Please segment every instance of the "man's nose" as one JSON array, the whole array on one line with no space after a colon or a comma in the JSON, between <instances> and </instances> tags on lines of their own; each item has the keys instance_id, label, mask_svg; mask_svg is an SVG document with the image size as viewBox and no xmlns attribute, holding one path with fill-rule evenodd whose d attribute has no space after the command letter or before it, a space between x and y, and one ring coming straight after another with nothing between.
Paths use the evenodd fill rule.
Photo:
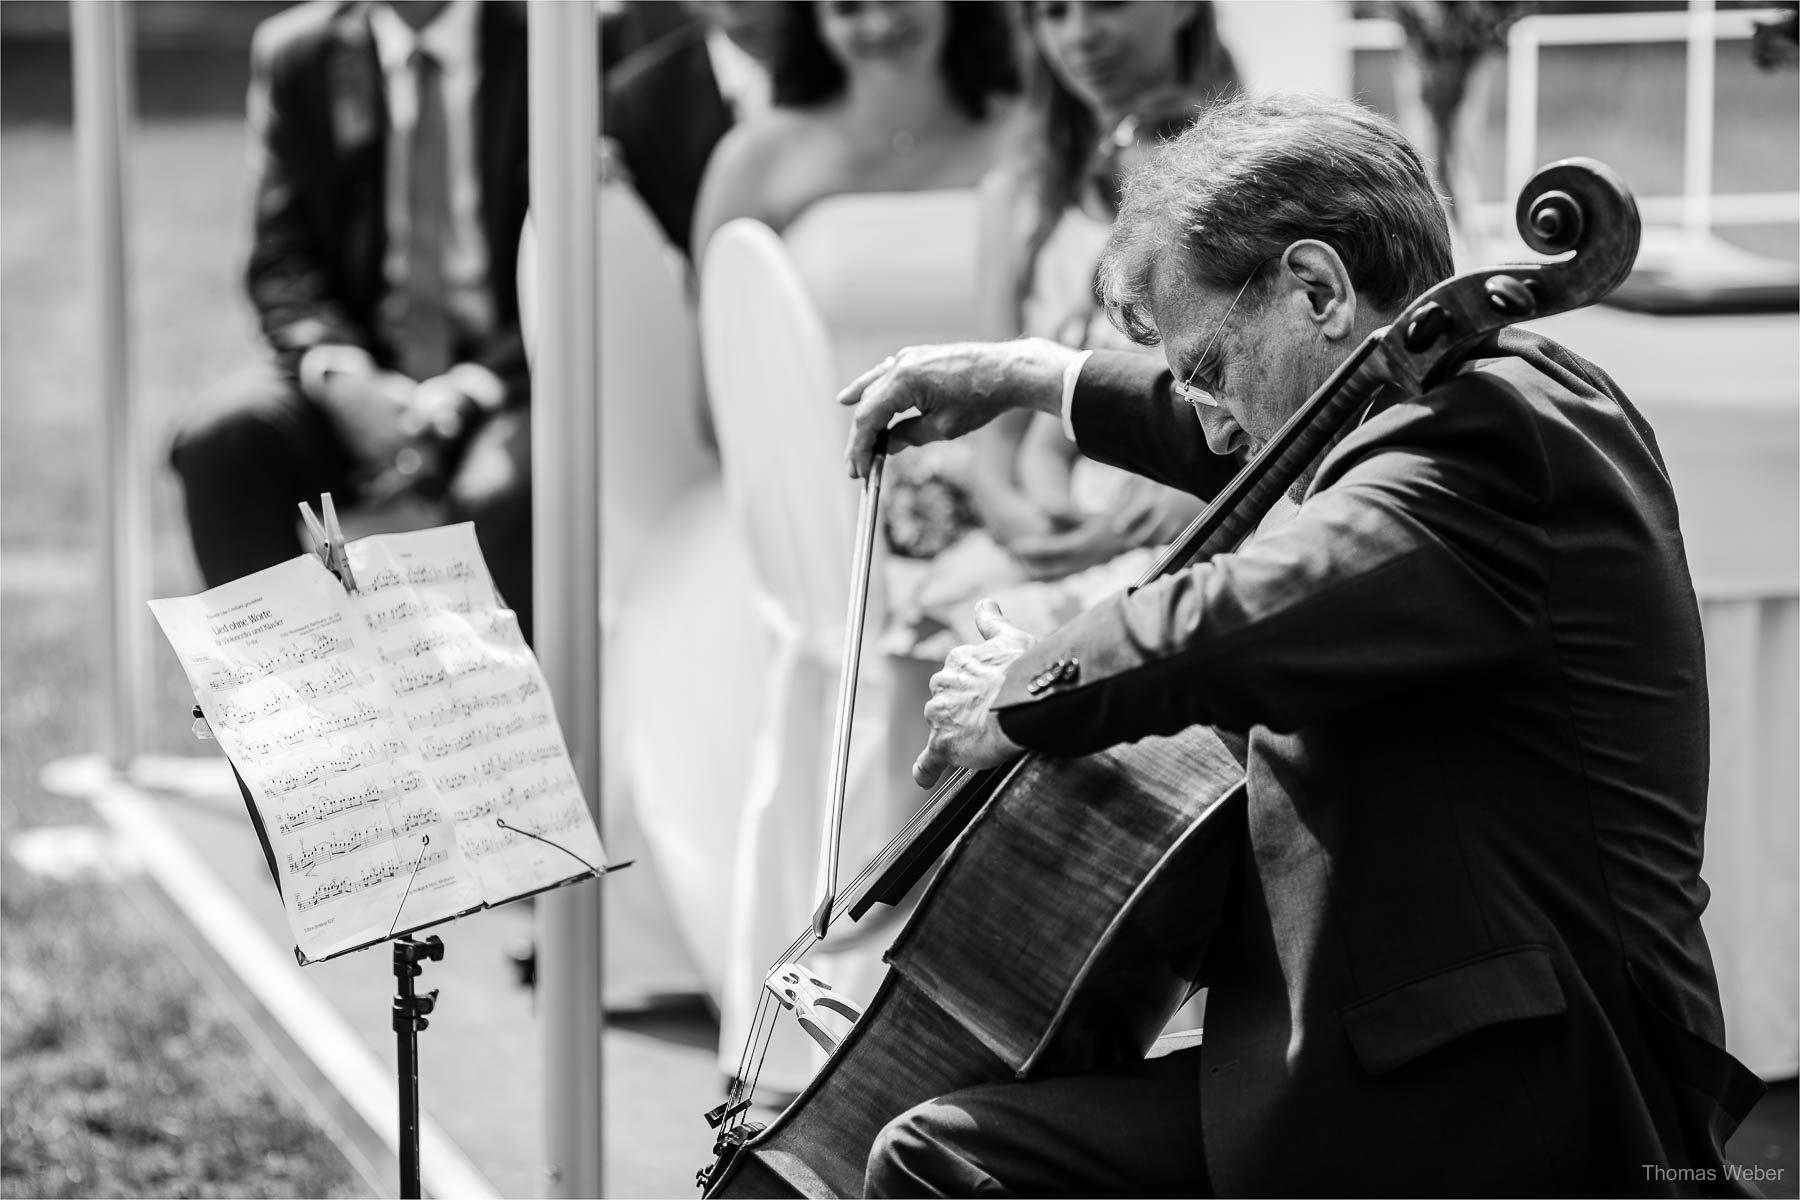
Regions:
<instances>
[{"instance_id":1,"label":"man's nose","mask_svg":"<svg viewBox=\"0 0 1800 1200\"><path fill-rule=\"evenodd\" d=\"M1198 406L1197 411L1205 439L1211 452L1221 455L1232 455L1248 444L1248 435L1230 414L1222 407L1210 408Z\"/></svg>"}]
</instances>

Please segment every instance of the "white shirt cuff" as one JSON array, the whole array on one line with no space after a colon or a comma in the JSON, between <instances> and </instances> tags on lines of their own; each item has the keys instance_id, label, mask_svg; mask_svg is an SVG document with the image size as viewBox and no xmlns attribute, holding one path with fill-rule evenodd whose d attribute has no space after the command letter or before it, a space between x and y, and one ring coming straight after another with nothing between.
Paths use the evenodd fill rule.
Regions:
<instances>
[{"instance_id":1,"label":"white shirt cuff","mask_svg":"<svg viewBox=\"0 0 1800 1200\"><path fill-rule=\"evenodd\" d=\"M301 357L298 369L301 388L306 395L316 397L322 395L326 375L332 373L371 375L375 369L374 361L367 351L357 346L346 344L319 344L308 349Z\"/></svg>"},{"instance_id":2,"label":"white shirt cuff","mask_svg":"<svg viewBox=\"0 0 1800 1200\"><path fill-rule=\"evenodd\" d=\"M1061 420L1063 432L1070 442L1076 441L1072 420L1072 404L1080 371L1093 351L1081 351L1077 357L1064 371L1062 383L1061 410Z\"/></svg>"}]
</instances>

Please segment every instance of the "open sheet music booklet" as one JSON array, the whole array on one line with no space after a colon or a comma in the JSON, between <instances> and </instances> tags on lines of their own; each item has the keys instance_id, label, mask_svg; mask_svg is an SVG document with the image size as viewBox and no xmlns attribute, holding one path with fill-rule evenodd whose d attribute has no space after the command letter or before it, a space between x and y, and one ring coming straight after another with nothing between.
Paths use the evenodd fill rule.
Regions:
<instances>
[{"instance_id":1,"label":"open sheet music booklet","mask_svg":"<svg viewBox=\"0 0 1800 1200\"><path fill-rule=\"evenodd\" d=\"M178 655L213 732L245 783L303 962L315 961L604 869L604 851L575 775L542 673L510 610L500 602L469 524L413 532L368 537L349 544L347 553L359 590L350 593L316 556L304 555L192 597L151 601L151 608Z\"/></svg>"}]
</instances>

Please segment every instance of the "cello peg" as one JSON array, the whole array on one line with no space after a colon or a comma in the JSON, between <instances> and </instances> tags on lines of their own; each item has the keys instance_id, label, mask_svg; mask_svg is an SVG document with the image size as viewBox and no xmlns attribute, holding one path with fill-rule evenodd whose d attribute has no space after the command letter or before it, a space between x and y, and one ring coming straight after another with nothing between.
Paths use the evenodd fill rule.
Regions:
<instances>
[{"instance_id":1,"label":"cello peg","mask_svg":"<svg viewBox=\"0 0 1800 1200\"><path fill-rule=\"evenodd\" d=\"M1488 279L1484 286L1490 305L1498 312L1508 317L1525 317L1534 312L1537 306L1536 298L1529 287L1519 279L1506 275L1497 275Z\"/></svg>"},{"instance_id":2,"label":"cello peg","mask_svg":"<svg viewBox=\"0 0 1800 1200\"><path fill-rule=\"evenodd\" d=\"M1431 302L1421 307L1408 323L1402 337L1403 344L1409 352L1419 353L1430 348L1450 322L1450 313L1439 304Z\"/></svg>"}]
</instances>

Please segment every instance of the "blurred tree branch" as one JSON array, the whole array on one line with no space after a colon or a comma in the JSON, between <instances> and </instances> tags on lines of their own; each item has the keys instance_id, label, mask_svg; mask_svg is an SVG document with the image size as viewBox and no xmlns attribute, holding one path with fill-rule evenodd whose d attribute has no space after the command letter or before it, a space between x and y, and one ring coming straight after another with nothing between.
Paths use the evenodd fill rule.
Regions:
<instances>
[{"instance_id":1,"label":"blurred tree branch","mask_svg":"<svg viewBox=\"0 0 1800 1200\"><path fill-rule=\"evenodd\" d=\"M1405 37L1397 93L1403 123L1432 163L1440 187L1450 202L1452 229L1461 249L1473 244L1471 210L1480 197L1474 165L1485 122L1485 100L1495 52L1505 47L1507 29L1536 6L1527 0L1384 0L1377 11L1398 23Z\"/></svg>"},{"instance_id":2,"label":"blurred tree branch","mask_svg":"<svg viewBox=\"0 0 1800 1200\"><path fill-rule=\"evenodd\" d=\"M1752 44L1753 60L1760 69L1771 70L1800 66L1800 2L1788 3L1786 13L1774 22L1755 22Z\"/></svg>"}]
</instances>

